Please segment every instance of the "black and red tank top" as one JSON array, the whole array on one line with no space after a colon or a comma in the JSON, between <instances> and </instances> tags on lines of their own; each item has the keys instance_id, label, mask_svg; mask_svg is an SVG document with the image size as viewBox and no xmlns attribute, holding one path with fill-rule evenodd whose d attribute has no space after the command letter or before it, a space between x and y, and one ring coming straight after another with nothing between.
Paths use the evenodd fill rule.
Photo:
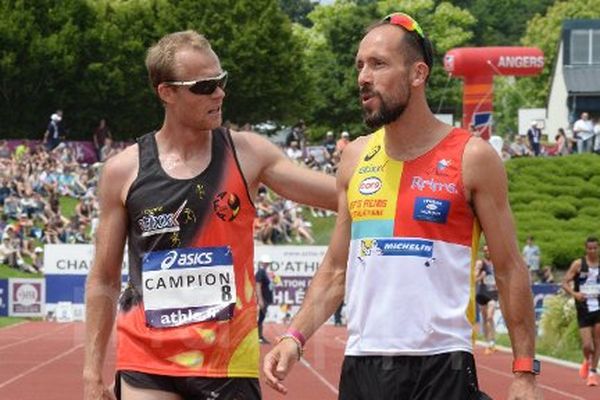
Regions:
<instances>
[{"instance_id":1,"label":"black and red tank top","mask_svg":"<svg viewBox=\"0 0 600 400\"><path fill-rule=\"evenodd\" d=\"M129 190L126 202L129 223L128 232L129 283L121 298L117 324L118 340L117 369L176 376L234 377L257 377L259 351L256 324L256 305L254 289L252 226L255 210L236 156L234 145L229 131L221 128L212 131L211 160L205 171L190 179L174 179L161 168L154 131L139 138L139 172Z\"/></svg>"}]
</instances>

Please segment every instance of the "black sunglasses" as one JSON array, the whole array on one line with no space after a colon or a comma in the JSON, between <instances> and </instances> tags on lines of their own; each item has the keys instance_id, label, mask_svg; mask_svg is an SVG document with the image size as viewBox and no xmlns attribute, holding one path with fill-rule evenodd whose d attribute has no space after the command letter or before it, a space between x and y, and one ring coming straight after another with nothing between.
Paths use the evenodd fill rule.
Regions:
<instances>
[{"instance_id":1,"label":"black sunglasses","mask_svg":"<svg viewBox=\"0 0 600 400\"><path fill-rule=\"evenodd\" d=\"M189 91L194 94L199 95L209 95L213 94L218 87L224 89L226 86L228 75L227 71L223 71L221 74L215 77L196 80L190 81L167 81L162 83L174 86L189 86Z\"/></svg>"}]
</instances>

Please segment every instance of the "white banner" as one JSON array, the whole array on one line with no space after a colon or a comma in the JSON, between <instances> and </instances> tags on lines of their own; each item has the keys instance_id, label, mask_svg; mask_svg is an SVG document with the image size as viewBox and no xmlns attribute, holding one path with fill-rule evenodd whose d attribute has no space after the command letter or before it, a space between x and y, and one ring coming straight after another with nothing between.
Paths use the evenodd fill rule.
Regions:
<instances>
[{"instance_id":1,"label":"white banner","mask_svg":"<svg viewBox=\"0 0 600 400\"><path fill-rule=\"evenodd\" d=\"M268 255L273 262L267 271L273 285L273 303L267 310L266 321L279 322L286 322L297 313L304 299L307 289L325 254L328 246L255 246L255 267L263 255Z\"/></svg>"},{"instance_id":2,"label":"white banner","mask_svg":"<svg viewBox=\"0 0 600 400\"><path fill-rule=\"evenodd\" d=\"M91 244L49 244L44 246L44 273L48 275L87 275L92 265L94 253L94 246ZM127 274L128 268L128 260L126 251L125 250L122 269L124 274Z\"/></svg>"}]
</instances>

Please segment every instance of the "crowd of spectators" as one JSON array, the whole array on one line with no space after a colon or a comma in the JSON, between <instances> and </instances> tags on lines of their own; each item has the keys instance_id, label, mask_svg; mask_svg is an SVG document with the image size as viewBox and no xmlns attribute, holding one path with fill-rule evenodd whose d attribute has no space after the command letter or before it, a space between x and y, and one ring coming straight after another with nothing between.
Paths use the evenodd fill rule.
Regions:
<instances>
[{"instance_id":1,"label":"crowd of spectators","mask_svg":"<svg viewBox=\"0 0 600 400\"><path fill-rule=\"evenodd\" d=\"M304 207L276 195L265 187L260 187L255 203L257 211L254 227L255 240L263 244L298 243L314 244L315 240L313 235L311 222L306 220L306 214L310 214L314 218L326 217L333 214L329 211ZM291 130L281 145L284 152L291 160L308 168L330 174L336 173L342 151L350 139L349 133L345 131L340 134L338 141L332 131L327 133L322 143L312 145L308 143L306 132L306 124L301 120Z\"/></svg>"},{"instance_id":2,"label":"crowd of spectators","mask_svg":"<svg viewBox=\"0 0 600 400\"><path fill-rule=\"evenodd\" d=\"M563 156L571 154L592 153L600 154L600 118L596 119L595 121L591 120L588 113L584 112L567 133L564 128L559 128L555 135L553 144L548 144L544 145L542 142L542 131L537 121L533 121L530 127L525 134L516 136L512 142L505 141L502 148L502 158L505 160L518 157L543 156Z\"/></svg>"},{"instance_id":3,"label":"crowd of spectators","mask_svg":"<svg viewBox=\"0 0 600 400\"><path fill-rule=\"evenodd\" d=\"M96 195L96 188L102 163L79 163L75 149L59 135L62 113L60 110L52 115L42 143L26 141L11 149L5 140L0 143L0 263L29 272L41 272L43 265L43 244L91 243L98 220L98 207ZM311 222L306 219L309 214L314 218L330 216L331 212L302 206L278 196L265 187L261 187L255 200L257 211L254 226L256 243L273 244L298 243L311 244L315 242ZM573 134L568 135L560 128L553 146L541 145L541 130L534 122L526 135L517 135L513 143L505 141L502 146L503 159L532 156L565 155L586 150L600 152L600 121L593 125L585 112L581 119L574 125ZM337 135L332 131L327 132L322 142L317 144L309 143L306 132L307 128L304 121L300 121L291 128L281 147L290 159L309 168L335 175L343 149L350 141L350 134L345 130ZM105 121L101 120L93 135L93 144L99 160L103 161L117 153L124 146L115 144ZM74 211L67 217L60 206L65 202L74 203ZM593 135L581 133L582 129L591 130ZM54 135L57 139L50 144L50 140Z\"/></svg>"},{"instance_id":4,"label":"crowd of spectators","mask_svg":"<svg viewBox=\"0 0 600 400\"><path fill-rule=\"evenodd\" d=\"M89 243L98 217L97 213L96 192L99 164L92 165L80 163L76 160L76 153L73 147L63 143L51 149L41 143L25 142L11 150L6 141L0 141L0 234L2 241L0 248L0 263L29 272L40 272L43 264L43 244L74 243ZM70 198L75 204L73 216L65 216L61 204L64 198Z\"/></svg>"},{"instance_id":5,"label":"crowd of spectators","mask_svg":"<svg viewBox=\"0 0 600 400\"><path fill-rule=\"evenodd\" d=\"M11 148L6 140L0 140L0 263L28 272L41 272L43 268L43 244L70 244L91 243L98 220L98 209L96 190L102 163L84 163L77 160L77 152L73 144L63 140L60 136L50 146L48 139L56 127L49 127L50 134L45 134L43 142L25 141ZM281 197L261 186L256 201L255 240L267 244L298 243L314 244L311 222L306 220L306 216L320 217L332 215L324 210L305 208ZM298 125L288 145L282 144L282 150L295 162L303 164L310 168L334 174L343 148L349 140L349 134L344 131L336 141L332 132L328 133L324 142L318 145L308 145L304 132L306 128L303 123ZM101 161L115 154L123 147L114 145L111 135L102 121L94 134L94 146ZM54 126L58 121L55 113L49 125ZM65 216L66 204L71 211Z\"/></svg>"}]
</instances>

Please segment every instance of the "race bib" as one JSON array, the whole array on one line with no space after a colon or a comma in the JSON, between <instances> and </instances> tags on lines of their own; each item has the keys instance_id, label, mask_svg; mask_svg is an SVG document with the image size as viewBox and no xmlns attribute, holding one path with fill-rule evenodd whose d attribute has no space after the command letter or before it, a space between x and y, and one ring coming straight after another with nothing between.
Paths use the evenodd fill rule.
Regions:
<instances>
[{"instance_id":1,"label":"race bib","mask_svg":"<svg viewBox=\"0 0 600 400\"><path fill-rule=\"evenodd\" d=\"M146 322L149 327L166 328L213 320L227 320L232 318L236 302L235 276L232 255L230 247L207 247L205 248L184 248L146 253L142 261L143 268L142 277L143 293Z\"/></svg>"},{"instance_id":2,"label":"race bib","mask_svg":"<svg viewBox=\"0 0 600 400\"><path fill-rule=\"evenodd\" d=\"M600 284L585 284L587 285L582 285L580 288L581 293L582 293L587 297L595 297L600 296Z\"/></svg>"},{"instance_id":3,"label":"race bib","mask_svg":"<svg viewBox=\"0 0 600 400\"><path fill-rule=\"evenodd\" d=\"M486 286L490 287L494 287L496 286L495 277L494 275L487 275L483 278L483 282Z\"/></svg>"}]
</instances>

